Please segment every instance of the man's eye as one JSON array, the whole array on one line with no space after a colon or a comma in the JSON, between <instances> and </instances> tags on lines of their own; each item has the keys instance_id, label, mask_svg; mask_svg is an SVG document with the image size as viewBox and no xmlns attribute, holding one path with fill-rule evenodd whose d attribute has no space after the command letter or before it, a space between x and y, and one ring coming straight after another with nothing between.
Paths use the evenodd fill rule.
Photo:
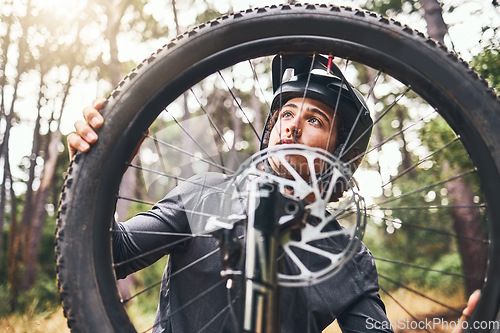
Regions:
<instances>
[{"instance_id":1,"label":"man's eye","mask_svg":"<svg viewBox=\"0 0 500 333\"><path fill-rule=\"evenodd\" d=\"M319 119L315 118L311 118L310 120L309 118L309 122L314 125L318 125L318 126L322 125L321 121Z\"/></svg>"}]
</instances>

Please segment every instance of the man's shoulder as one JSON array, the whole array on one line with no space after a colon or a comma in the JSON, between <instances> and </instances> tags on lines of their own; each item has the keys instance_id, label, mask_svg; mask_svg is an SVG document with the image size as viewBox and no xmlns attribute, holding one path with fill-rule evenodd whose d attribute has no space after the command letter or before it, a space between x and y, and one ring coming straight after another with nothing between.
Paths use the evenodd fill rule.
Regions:
<instances>
[{"instance_id":1,"label":"man's shoulder","mask_svg":"<svg viewBox=\"0 0 500 333\"><path fill-rule=\"evenodd\" d=\"M205 172L193 176L187 179L186 181L188 181L192 184L204 184L213 186L218 187L220 187L225 184L231 179L228 175L217 172Z\"/></svg>"},{"instance_id":2,"label":"man's shoulder","mask_svg":"<svg viewBox=\"0 0 500 333\"><path fill-rule=\"evenodd\" d=\"M204 172L178 182L177 186L165 196L164 200L176 200L183 199L179 202L184 202L185 205L191 206L189 202L193 200L193 202L199 202L200 198L204 198L208 195L212 195L215 193L222 193L226 187L230 177L221 173L211 172Z\"/></svg>"}]
</instances>

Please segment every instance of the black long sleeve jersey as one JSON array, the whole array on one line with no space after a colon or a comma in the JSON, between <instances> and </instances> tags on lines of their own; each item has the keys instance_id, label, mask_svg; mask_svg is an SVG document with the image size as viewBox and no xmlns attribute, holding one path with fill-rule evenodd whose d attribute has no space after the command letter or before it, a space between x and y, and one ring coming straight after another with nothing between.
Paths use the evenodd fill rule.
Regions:
<instances>
[{"instance_id":1,"label":"black long sleeve jersey","mask_svg":"<svg viewBox=\"0 0 500 333\"><path fill-rule=\"evenodd\" d=\"M169 261L164 273L153 332L195 333L202 332L235 332L232 307L228 299L238 298L237 288L228 291L224 279L220 277L221 259L217 240L212 237L192 237L187 235L205 235L208 216L219 216L223 192L229 180L224 175L216 173L206 173L194 177L180 184L148 211L137 215L124 223L114 223L113 254L115 263L126 262L116 268L117 277L122 278L153 263L165 255L169 254ZM283 287L281 291L281 322L282 332L320 332L336 319L344 332L393 332L378 292L379 288L375 263L369 250L362 244L353 258L335 275L320 283L305 287ZM331 223L333 228L339 228L338 224Z\"/></svg>"}]
</instances>

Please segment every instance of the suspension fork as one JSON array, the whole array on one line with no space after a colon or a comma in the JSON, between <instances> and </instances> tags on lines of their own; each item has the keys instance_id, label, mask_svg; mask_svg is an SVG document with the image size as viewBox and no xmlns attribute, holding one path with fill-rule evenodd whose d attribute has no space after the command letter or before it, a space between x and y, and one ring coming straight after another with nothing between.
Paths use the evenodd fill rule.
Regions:
<instances>
[{"instance_id":1,"label":"suspension fork","mask_svg":"<svg viewBox=\"0 0 500 333\"><path fill-rule=\"evenodd\" d=\"M243 306L240 332L251 333L273 333L280 332L280 290L278 282L278 257L280 253L279 241L281 233L303 222L304 213L303 204L293 199L286 197L281 194L277 185L265 182L252 182L249 199L246 241L244 250L245 267L243 277Z\"/></svg>"},{"instance_id":2,"label":"suspension fork","mask_svg":"<svg viewBox=\"0 0 500 333\"><path fill-rule=\"evenodd\" d=\"M250 182L247 210L247 215L234 215L228 216L226 221L220 221L215 218L209 219L208 223L214 237L218 239L221 251L222 267L221 275L227 279L227 286L228 290L236 289L238 295L233 303L236 307L235 314L237 333L273 333L280 332L280 290L278 282L278 274L279 266L278 259L281 250L279 242L284 233L288 232L291 238L300 237L300 231L308 214L304 202L283 195L276 184L258 180ZM246 236L241 238L238 229L242 224L246 230Z\"/></svg>"},{"instance_id":3,"label":"suspension fork","mask_svg":"<svg viewBox=\"0 0 500 333\"><path fill-rule=\"evenodd\" d=\"M245 248L245 267L243 281L243 290L244 294L241 332L259 332L268 333L280 331L280 315L279 288L277 279L278 267L277 259L278 253L278 226L276 213L277 189L273 184L254 182L249 196L247 230Z\"/></svg>"}]
</instances>

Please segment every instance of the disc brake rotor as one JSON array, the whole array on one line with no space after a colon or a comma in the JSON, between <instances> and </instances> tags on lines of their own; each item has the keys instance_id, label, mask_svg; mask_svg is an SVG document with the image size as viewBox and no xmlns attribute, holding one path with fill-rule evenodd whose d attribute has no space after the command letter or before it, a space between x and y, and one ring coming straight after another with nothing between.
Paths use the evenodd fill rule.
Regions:
<instances>
[{"instance_id":1,"label":"disc brake rotor","mask_svg":"<svg viewBox=\"0 0 500 333\"><path fill-rule=\"evenodd\" d=\"M337 158L323 150L302 145L291 144L265 149L255 154L242 164L236 173L226 192L224 203L228 217L233 216L236 209L238 216L245 215L248 195L252 182L267 182L278 187L283 196L301 203L300 207L306 210L302 221L286 228L280 234L281 254L278 259L280 263L279 284L283 286L303 286L318 283L336 274L354 254L358 248L364 233L366 216L364 199L359 195L357 186L348 166ZM292 212L287 216L287 210L281 208L285 214L274 222L283 225L291 219Z\"/></svg>"}]
</instances>

